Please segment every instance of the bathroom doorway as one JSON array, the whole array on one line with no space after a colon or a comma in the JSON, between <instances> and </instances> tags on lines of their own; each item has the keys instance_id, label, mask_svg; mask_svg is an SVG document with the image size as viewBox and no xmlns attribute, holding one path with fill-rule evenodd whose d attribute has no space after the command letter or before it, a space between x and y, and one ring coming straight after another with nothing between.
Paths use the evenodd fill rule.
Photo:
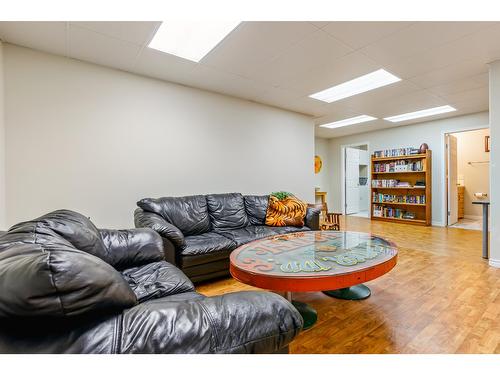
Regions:
<instances>
[{"instance_id":1,"label":"bathroom doorway","mask_svg":"<svg viewBox=\"0 0 500 375\"><path fill-rule=\"evenodd\" d=\"M490 199L489 182L489 164L490 160L489 145L489 128L485 128L445 134L446 172L445 170L447 192L446 196L447 206L447 227L475 230L482 230L482 206L472 202Z\"/></svg>"}]
</instances>

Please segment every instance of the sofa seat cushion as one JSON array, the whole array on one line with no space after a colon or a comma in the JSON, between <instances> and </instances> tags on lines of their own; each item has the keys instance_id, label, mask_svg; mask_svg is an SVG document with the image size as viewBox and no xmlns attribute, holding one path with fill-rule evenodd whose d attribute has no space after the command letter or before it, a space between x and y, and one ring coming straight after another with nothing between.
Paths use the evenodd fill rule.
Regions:
<instances>
[{"instance_id":1,"label":"sofa seat cushion","mask_svg":"<svg viewBox=\"0 0 500 375\"><path fill-rule=\"evenodd\" d=\"M185 236L202 234L210 231L210 223L207 206L206 196L200 195L195 196L173 197L165 197L156 199L152 198L146 198L139 201L137 205L145 211L155 213L163 217L166 221L179 229Z\"/></svg>"},{"instance_id":2,"label":"sofa seat cushion","mask_svg":"<svg viewBox=\"0 0 500 375\"><path fill-rule=\"evenodd\" d=\"M269 195L264 195L260 196L254 195L248 195L244 197L245 208L251 225L264 225L265 223L267 209L269 197Z\"/></svg>"},{"instance_id":3,"label":"sofa seat cushion","mask_svg":"<svg viewBox=\"0 0 500 375\"><path fill-rule=\"evenodd\" d=\"M237 229L245 227L250 224L245 208L244 200L242 194L238 193L229 193L227 194L212 194L206 196L212 230L217 231L227 229Z\"/></svg>"},{"instance_id":4,"label":"sofa seat cushion","mask_svg":"<svg viewBox=\"0 0 500 375\"><path fill-rule=\"evenodd\" d=\"M306 226L301 227L297 227L288 226L284 227L272 227L272 229L275 233L279 235L281 234L285 234L298 232L305 231L310 231L310 228Z\"/></svg>"},{"instance_id":5,"label":"sofa seat cushion","mask_svg":"<svg viewBox=\"0 0 500 375\"><path fill-rule=\"evenodd\" d=\"M188 256L198 256L210 254L215 252L224 251L228 251L232 250L236 247L234 242L226 237L214 232L210 232L199 235L193 236L189 236L185 238L186 243L185 247L181 250L181 256L185 257Z\"/></svg>"},{"instance_id":6,"label":"sofa seat cushion","mask_svg":"<svg viewBox=\"0 0 500 375\"><path fill-rule=\"evenodd\" d=\"M164 261L150 263L142 266L126 269L121 273L135 294L139 302L143 302L152 299L173 295L180 293L190 292L194 292L194 287L191 281L177 268L171 264Z\"/></svg>"},{"instance_id":7,"label":"sofa seat cushion","mask_svg":"<svg viewBox=\"0 0 500 375\"><path fill-rule=\"evenodd\" d=\"M222 231L218 232L222 235L231 240L238 246L242 245L255 240L267 237L276 235L276 234L271 227L258 225L254 226L252 225L244 228L233 230Z\"/></svg>"}]
</instances>

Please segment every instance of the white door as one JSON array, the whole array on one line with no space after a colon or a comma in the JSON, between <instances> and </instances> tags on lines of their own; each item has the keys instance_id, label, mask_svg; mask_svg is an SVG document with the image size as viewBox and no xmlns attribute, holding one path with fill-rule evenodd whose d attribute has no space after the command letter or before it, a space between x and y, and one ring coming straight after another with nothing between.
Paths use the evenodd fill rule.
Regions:
<instances>
[{"instance_id":1,"label":"white door","mask_svg":"<svg viewBox=\"0 0 500 375\"><path fill-rule=\"evenodd\" d=\"M359 196L360 192L359 183L359 149L351 148L345 148L345 205L346 203L345 210L346 214L358 213L359 209L359 203L360 199Z\"/></svg>"},{"instance_id":2,"label":"white door","mask_svg":"<svg viewBox=\"0 0 500 375\"><path fill-rule=\"evenodd\" d=\"M451 135L447 135L447 171L448 199L448 225L452 225L458 222L458 199L457 176L457 138Z\"/></svg>"}]
</instances>

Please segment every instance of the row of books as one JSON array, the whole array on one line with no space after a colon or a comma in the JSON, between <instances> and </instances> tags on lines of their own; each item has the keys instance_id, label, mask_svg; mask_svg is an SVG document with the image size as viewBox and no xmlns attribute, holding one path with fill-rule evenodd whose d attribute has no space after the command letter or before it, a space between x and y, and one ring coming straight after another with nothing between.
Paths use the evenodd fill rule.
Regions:
<instances>
[{"instance_id":1,"label":"row of books","mask_svg":"<svg viewBox=\"0 0 500 375\"><path fill-rule=\"evenodd\" d=\"M407 211L402 209L383 206L377 205L373 205L373 215L371 216L378 217L387 218L410 219L415 219L416 216L414 212Z\"/></svg>"},{"instance_id":2,"label":"row of books","mask_svg":"<svg viewBox=\"0 0 500 375\"><path fill-rule=\"evenodd\" d=\"M381 180L375 179L373 180L372 181L372 187L374 188L378 188L382 187L389 188L393 187L402 188L420 188L425 189L425 182L423 181L417 181L417 182L413 187L410 182L406 181L402 181L394 179L383 179Z\"/></svg>"},{"instance_id":3,"label":"row of books","mask_svg":"<svg viewBox=\"0 0 500 375\"><path fill-rule=\"evenodd\" d=\"M420 153L418 148L408 147L407 148L389 149L374 151L373 156L376 157L393 157L398 156L415 155Z\"/></svg>"},{"instance_id":4,"label":"row of books","mask_svg":"<svg viewBox=\"0 0 500 375\"><path fill-rule=\"evenodd\" d=\"M398 172L419 171L423 171L424 165L423 161L419 160L419 161L410 162L403 160L387 163L373 163L374 172Z\"/></svg>"},{"instance_id":5,"label":"row of books","mask_svg":"<svg viewBox=\"0 0 500 375\"><path fill-rule=\"evenodd\" d=\"M426 203L425 195L417 195L419 196L411 195L400 195L384 194L373 192L372 195L372 202L377 203L403 203L422 204Z\"/></svg>"},{"instance_id":6,"label":"row of books","mask_svg":"<svg viewBox=\"0 0 500 375\"><path fill-rule=\"evenodd\" d=\"M397 187L399 180L392 179L386 180L374 180L376 179L372 180L372 187Z\"/></svg>"}]
</instances>

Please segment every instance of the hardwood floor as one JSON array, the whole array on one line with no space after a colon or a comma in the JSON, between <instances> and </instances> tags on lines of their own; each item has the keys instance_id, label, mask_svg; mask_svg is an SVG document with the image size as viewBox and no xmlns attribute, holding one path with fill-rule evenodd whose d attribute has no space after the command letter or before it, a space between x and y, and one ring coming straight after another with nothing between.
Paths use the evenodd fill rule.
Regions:
<instances>
[{"instance_id":1,"label":"hardwood floor","mask_svg":"<svg viewBox=\"0 0 500 375\"><path fill-rule=\"evenodd\" d=\"M294 299L311 304L318 312L318 322L309 330L302 332L290 347L290 353L500 353L500 269L491 268L481 257L481 232L454 228L424 227L382 222L372 222L368 219L355 217L343 217L342 230L370 232L394 241L399 247L398 263L392 271L378 279L367 283L372 291L372 297L362 301L348 301L333 299L321 293L294 293ZM208 296L236 291L257 289L228 278L223 280L197 285L198 291Z\"/></svg>"}]
</instances>

